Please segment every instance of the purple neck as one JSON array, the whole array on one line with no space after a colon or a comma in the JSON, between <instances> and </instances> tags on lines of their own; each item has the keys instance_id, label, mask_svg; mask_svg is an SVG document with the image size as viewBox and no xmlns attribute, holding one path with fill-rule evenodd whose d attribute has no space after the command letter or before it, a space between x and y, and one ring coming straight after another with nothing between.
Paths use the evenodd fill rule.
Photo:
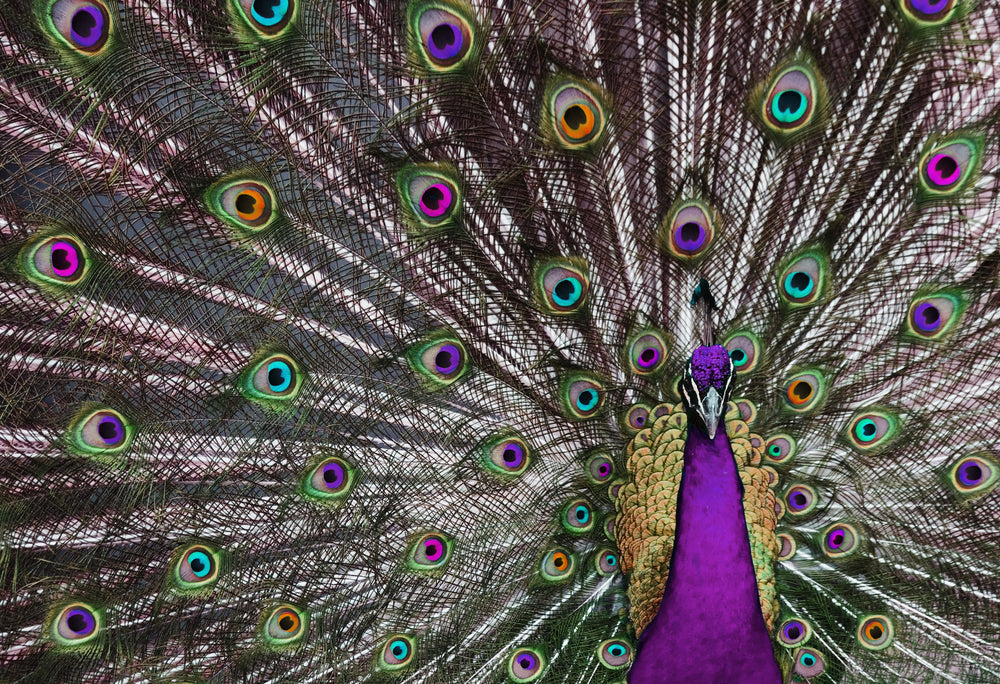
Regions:
<instances>
[{"instance_id":1,"label":"purple neck","mask_svg":"<svg viewBox=\"0 0 1000 684\"><path fill-rule=\"evenodd\" d=\"M724 425L713 440L690 424L685 447L683 475L678 500L676 535L663 601L657 615L640 636L636 659L629 674L629 684L731 683L780 684L782 679L772 651L772 644L761 611L742 502L743 491Z\"/></svg>"}]
</instances>

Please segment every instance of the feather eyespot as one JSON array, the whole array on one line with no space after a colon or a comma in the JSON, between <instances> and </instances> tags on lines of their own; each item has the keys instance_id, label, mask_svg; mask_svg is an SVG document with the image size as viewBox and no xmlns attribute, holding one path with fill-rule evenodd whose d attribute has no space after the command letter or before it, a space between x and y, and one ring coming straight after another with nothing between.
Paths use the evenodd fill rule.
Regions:
<instances>
[{"instance_id":1,"label":"feather eyespot","mask_svg":"<svg viewBox=\"0 0 1000 684\"><path fill-rule=\"evenodd\" d=\"M547 664L543 653L537 649L524 647L516 650L509 658L507 669L510 680L518 684L524 684L537 680L543 673Z\"/></svg>"},{"instance_id":2,"label":"feather eyespot","mask_svg":"<svg viewBox=\"0 0 1000 684\"><path fill-rule=\"evenodd\" d=\"M418 571L439 570L444 568L449 561L454 542L442 534L434 532L422 535L410 548L407 560L408 567L412 570Z\"/></svg>"},{"instance_id":3,"label":"feather eyespot","mask_svg":"<svg viewBox=\"0 0 1000 684\"><path fill-rule=\"evenodd\" d=\"M539 568L540 575L542 579L548 582L557 582L562 581L572 576L575 566L575 558L571 553L562 548L556 548L547 552L542 558Z\"/></svg>"},{"instance_id":4,"label":"feather eyespot","mask_svg":"<svg viewBox=\"0 0 1000 684\"><path fill-rule=\"evenodd\" d=\"M197 544L180 549L176 556L173 565L173 578L176 588L181 591L199 591L210 587L218 580L220 563L219 554L205 545Z\"/></svg>"},{"instance_id":5,"label":"feather eyespot","mask_svg":"<svg viewBox=\"0 0 1000 684\"><path fill-rule=\"evenodd\" d=\"M595 557L595 564L598 574L602 576L607 576L616 573L619 569L619 559L617 553L610 549L599 549Z\"/></svg>"},{"instance_id":6,"label":"feather eyespot","mask_svg":"<svg viewBox=\"0 0 1000 684\"><path fill-rule=\"evenodd\" d=\"M965 299L956 291L947 291L928 296L918 296L911 304L907 318L907 324L904 332L912 338L927 340L941 340L954 330L965 308Z\"/></svg>"},{"instance_id":7,"label":"feather eyespot","mask_svg":"<svg viewBox=\"0 0 1000 684\"><path fill-rule=\"evenodd\" d=\"M1000 466L992 456L984 452L966 456L960 459L949 469L946 481L957 495L963 499L970 500L991 492L1000 482Z\"/></svg>"},{"instance_id":8,"label":"feather eyespot","mask_svg":"<svg viewBox=\"0 0 1000 684\"><path fill-rule=\"evenodd\" d=\"M472 11L466 5L453 2L411 2L408 11L408 18L411 29L410 44L424 66L433 73L446 73L455 71L464 65L473 48L477 30Z\"/></svg>"},{"instance_id":9,"label":"feather eyespot","mask_svg":"<svg viewBox=\"0 0 1000 684\"><path fill-rule=\"evenodd\" d=\"M864 453L875 453L886 448L898 433L899 427L899 418L893 413L879 409L873 409L864 412L854 418L849 425L847 432L848 443L857 450Z\"/></svg>"},{"instance_id":10,"label":"feather eyespot","mask_svg":"<svg viewBox=\"0 0 1000 684\"><path fill-rule=\"evenodd\" d=\"M779 434L769 438L765 444L765 453L768 460L773 463L786 463L795 455L796 445L795 440L787 434Z\"/></svg>"},{"instance_id":11,"label":"feather eyespot","mask_svg":"<svg viewBox=\"0 0 1000 684\"><path fill-rule=\"evenodd\" d=\"M581 420L593 417L599 413L605 400L605 391L603 385L597 378L582 374L575 374L564 379L561 388L561 399L566 417L572 420Z\"/></svg>"},{"instance_id":12,"label":"feather eyespot","mask_svg":"<svg viewBox=\"0 0 1000 684\"><path fill-rule=\"evenodd\" d=\"M57 0L51 4L49 12L50 26L61 41L76 52L89 56L99 54L106 45L111 34L113 21L106 5L98 0Z\"/></svg>"},{"instance_id":13,"label":"feather eyespot","mask_svg":"<svg viewBox=\"0 0 1000 684\"><path fill-rule=\"evenodd\" d=\"M796 553L797 547L795 540L788 534L781 533L776 536L779 543L778 561L782 561L790 559Z\"/></svg>"},{"instance_id":14,"label":"feather eyespot","mask_svg":"<svg viewBox=\"0 0 1000 684\"><path fill-rule=\"evenodd\" d=\"M753 372L757 367L761 349L759 340L756 336L748 332L742 332L730 336L725 342L724 345L728 351L736 371L744 374Z\"/></svg>"},{"instance_id":15,"label":"feather eyespot","mask_svg":"<svg viewBox=\"0 0 1000 684\"><path fill-rule=\"evenodd\" d=\"M464 345L447 330L437 332L410 348L406 355L408 363L428 391L434 391L446 388L465 376L469 368L467 352Z\"/></svg>"},{"instance_id":16,"label":"feather eyespot","mask_svg":"<svg viewBox=\"0 0 1000 684\"><path fill-rule=\"evenodd\" d=\"M308 614L292 605L285 604L267 612L263 623L262 634L266 643L272 647L278 648L298 645L304 638L307 632L308 624Z\"/></svg>"},{"instance_id":17,"label":"feather eyespot","mask_svg":"<svg viewBox=\"0 0 1000 684\"><path fill-rule=\"evenodd\" d=\"M918 25L932 26L941 24L951 19L956 8L956 0L899 0L900 6L905 16Z\"/></svg>"},{"instance_id":18,"label":"feather eyespot","mask_svg":"<svg viewBox=\"0 0 1000 684\"><path fill-rule=\"evenodd\" d=\"M783 301L793 308L811 305L817 302L824 293L827 285L827 268L825 256L817 251L810 251L793 260L782 270L778 280L779 293Z\"/></svg>"},{"instance_id":19,"label":"feather eyespot","mask_svg":"<svg viewBox=\"0 0 1000 684\"><path fill-rule=\"evenodd\" d=\"M527 469L531 462L531 449L525 440L518 435L502 432L494 435L486 441L481 450L480 460L486 469L502 478L509 479L519 476Z\"/></svg>"},{"instance_id":20,"label":"feather eyespot","mask_svg":"<svg viewBox=\"0 0 1000 684\"><path fill-rule=\"evenodd\" d=\"M634 434L650 425L650 408L647 404L639 403L628 408L622 417L622 427L626 432Z\"/></svg>"},{"instance_id":21,"label":"feather eyespot","mask_svg":"<svg viewBox=\"0 0 1000 684\"><path fill-rule=\"evenodd\" d=\"M565 530L573 534L583 534L592 530L594 526L596 517L591 506L586 500L580 499L575 499L564 505L560 516L560 522Z\"/></svg>"},{"instance_id":22,"label":"feather eyespot","mask_svg":"<svg viewBox=\"0 0 1000 684\"><path fill-rule=\"evenodd\" d=\"M594 484L602 484L611 480L615 472L614 462L605 453L600 453L591 457L588 462L586 468L586 473L589 480Z\"/></svg>"},{"instance_id":23,"label":"feather eyespot","mask_svg":"<svg viewBox=\"0 0 1000 684\"><path fill-rule=\"evenodd\" d=\"M795 64L780 70L771 80L767 92L762 101L760 112L767 129L772 135L786 137L793 135L802 131L815 121L822 92L822 86L813 69L803 64Z\"/></svg>"},{"instance_id":24,"label":"feather eyespot","mask_svg":"<svg viewBox=\"0 0 1000 684\"><path fill-rule=\"evenodd\" d=\"M219 181L211 186L206 193L206 202L213 214L238 232L245 234L257 234L272 226L278 215L276 202L273 191L263 183L242 179Z\"/></svg>"},{"instance_id":25,"label":"feather eyespot","mask_svg":"<svg viewBox=\"0 0 1000 684\"><path fill-rule=\"evenodd\" d=\"M379 670L394 671L403 669L411 662L415 654L415 640L411 636L398 634L387 637L380 649L376 664Z\"/></svg>"},{"instance_id":26,"label":"feather eyespot","mask_svg":"<svg viewBox=\"0 0 1000 684\"><path fill-rule=\"evenodd\" d=\"M844 523L838 523L829 527L820 534L822 550L827 557L835 559L845 559L860 550L862 538L857 528L852 525Z\"/></svg>"},{"instance_id":27,"label":"feather eyespot","mask_svg":"<svg viewBox=\"0 0 1000 684\"><path fill-rule=\"evenodd\" d=\"M632 657L632 646L626 639L610 639L598 645L597 654L599 662L606 668L614 670L618 670L626 668L631 663Z\"/></svg>"},{"instance_id":28,"label":"feather eyespot","mask_svg":"<svg viewBox=\"0 0 1000 684\"><path fill-rule=\"evenodd\" d=\"M799 618L790 618L781 623L778 629L778 639L785 647L793 647L807 642L811 636L812 632L811 626L806 620Z\"/></svg>"},{"instance_id":29,"label":"feather eyespot","mask_svg":"<svg viewBox=\"0 0 1000 684\"><path fill-rule=\"evenodd\" d=\"M642 376L650 376L662 371L667 360L667 352L669 344L665 335L658 330L646 329L635 335L628 347L628 367L632 373Z\"/></svg>"},{"instance_id":30,"label":"feather eyespot","mask_svg":"<svg viewBox=\"0 0 1000 684\"><path fill-rule=\"evenodd\" d=\"M892 621L888 617L880 615L863 616L859 621L857 633L857 638L860 645L866 649L873 651L878 651L886 649L892 644L894 637L894 630Z\"/></svg>"},{"instance_id":31,"label":"feather eyespot","mask_svg":"<svg viewBox=\"0 0 1000 684\"><path fill-rule=\"evenodd\" d=\"M794 485L786 492L785 499L788 514L795 516L803 516L811 512L815 507L817 502L817 498L815 490L807 485Z\"/></svg>"},{"instance_id":32,"label":"feather eyespot","mask_svg":"<svg viewBox=\"0 0 1000 684\"><path fill-rule=\"evenodd\" d=\"M83 282L89 271L90 263L89 254L81 241L74 236L60 233L55 235L45 235L29 241L22 250L20 257L21 266L26 276L31 280L41 285L53 285L61 287L76 286Z\"/></svg>"},{"instance_id":33,"label":"feather eyespot","mask_svg":"<svg viewBox=\"0 0 1000 684\"><path fill-rule=\"evenodd\" d=\"M397 190L403 208L404 218L414 233L418 235L428 235L438 233L446 229L456 227L461 213L462 194L459 183L458 176L453 167L445 164L424 164L405 167L397 176Z\"/></svg>"},{"instance_id":34,"label":"feather eyespot","mask_svg":"<svg viewBox=\"0 0 1000 684\"><path fill-rule=\"evenodd\" d=\"M305 494L316 499L327 501L339 501L348 495L353 485L355 475L354 470L348 462L339 456L331 456L323 460L306 473L303 490Z\"/></svg>"},{"instance_id":35,"label":"feather eyespot","mask_svg":"<svg viewBox=\"0 0 1000 684\"><path fill-rule=\"evenodd\" d=\"M682 203L674 209L661 226L660 231L660 238L670 254L681 259L693 259L705 254L714 241L715 223L712 212L708 206L696 200L690 200Z\"/></svg>"},{"instance_id":36,"label":"feather eyespot","mask_svg":"<svg viewBox=\"0 0 1000 684\"><path fill-rule=\"evenodd\" d=\"M536 298L542 309L548 313L562 315L575 313L585 304L590 285L587 269L581 260L556 259L539 264L535 274L535 288Z\"/></svg>"},{"instance_id":37,"label":"feather eyespot","mask_svg":"<svg viewBox=\"0 0 1000 684\"><path fill-rule=\"evenodd\" d=\"M270 39L281 35L290 24L295 15L296 7L296 0L231 0L236 12L240 19L262 38Z\"/></svg>"},{"instance_id":38,"label":"feather eyespot","mask_svg":"<svg viewBox=\"0 0 1000 684\"><path fill-rule=\"evenodd\" d=\"M248 398L266 402L284 402L295 398L302 386L303 374L294 360L288 355L276 353L267 356L253 365L244 372L240 385L241 390Z\"/></svg>"},{"instance_id":39,"label":"feather eyespot","mask_svg":"<svg viewBox=\"0 0 1000 684\"><path fill-rule=\"evenodd\" d=\"M784 384L784 396L787 408L796 413L803 413L816 408L821 402L825 394L826 381L823 375L817 371L805 371L792 375Z\"/></svg>"},{"instance_id":40,"label":"feather eyespot","mask_svg":"<svg viewBox=\"0 0 1000 684\"><path fill-rule=\"evenodd\" d=\"M55 614L51 622L50 635L55 642L62 646L79 646L92 641L98 634L102 626L102 619L101 612L94 607L83 603L77 602L61 607Z\"/></svg>"},{"instance_id":41,"label":"feather eyespot","mask_svg":"<svg viewBox=\"0 0 1000 684\"><path fill-rule=\"evenodd\" d=\"M793 672L801 677L807 678L817 677L825 671L825 662L821 653L815 649L807 647L801 647L796 650L793 655Z\"/></svg>"},{"instance_id":42,"label":"feather eyespot","mask_svg":"<svg viewBox=\"0 0 1000 684\"><path fill-rule=\"evenodd\" d=\"M919 176L922 195L924 199L943 198L957 195L969 185L979 167L982 156L982 142L974 137L957 137L933 147L926 152L921 159Z\"/></svg>"},{"instance_id":43,"label":"feather eyespot","mask_svg":"<svg viewBox=\"0 0 1000 684\"><path fill-rule=\"evenodd\" d=\"M570 151L584 151L591 150L599 144L603 137L606 125L606 116L601 96L597 87L579 80L568 78L557 78L549 83L546 90L545 128L552 143Z\"/></svg>"},{"instance_id":44,"label":"feather eyespot","mask_svg":"<svg viewBox=\"0 0 1000 684\"><path fill-rule=\"evenodd\" d=\"M127 449L131 442L134 428L121 413L109 408L87 410L74 420L70 428L70 441L75 450L84 455L108 455L121 453Z\"/></svg>"}]
</instances>

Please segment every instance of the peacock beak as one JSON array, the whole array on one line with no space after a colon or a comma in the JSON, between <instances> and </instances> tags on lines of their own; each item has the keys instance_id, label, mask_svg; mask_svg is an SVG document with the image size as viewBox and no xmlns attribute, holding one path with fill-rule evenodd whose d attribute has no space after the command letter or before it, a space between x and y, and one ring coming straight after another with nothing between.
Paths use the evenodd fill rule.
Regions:
<instances>
[{"instance_id":1,"label":"peacock beak","mask_svg":"<svg viewBox=\"0 0 1000 684\"><path fill-rule=\"evenodd\" d=\"M722 412L722 397L718 391L712 386L701 399L697 407L697 412L704 424L707 434L713 441L715 438Z\"/></svg>"}]
</instances>

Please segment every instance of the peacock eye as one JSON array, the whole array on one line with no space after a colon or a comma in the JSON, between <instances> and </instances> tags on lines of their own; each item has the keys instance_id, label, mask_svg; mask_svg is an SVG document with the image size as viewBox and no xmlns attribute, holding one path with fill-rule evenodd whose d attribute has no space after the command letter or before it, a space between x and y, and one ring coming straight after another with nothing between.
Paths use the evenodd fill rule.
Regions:
<instances>
[{"instance_id":1,"label":"peacock eye","mask_svg":"<svg viewBox=\"0 0 1000 684\"><path fill-rule=\"evenodd\" d=\"M825 555L831 558L846 558L860 549L860 542L861 538L858 531L854 526L844 523L838 523L827 528L821 535L821 546Z\"/></svg>"},{"instance_id":2,"label":"peacock eye","mask_svg":"<svg viewBox=\"0 0 1000 684\"><path fill-rule=\"evenodd\" d=\"M863 616L859 621L857 636L858 642L866 649L874 651L883 650L892 644L894 636L893 622L888 617L881 615Z\"/></svg>"},{"instance_id":3,"label":"peacock eye","mask_svg":"<svg viewBox=\"0 0 1000 684\"><path fill-rule=\"evenodd\" d=\"M920 163L920 180L924 194L933 197L944 197L957 194L969 184L981 159L980 146L975 140L960 138L951 142L934 147L924 154Z\"/></svg>"},{"instance_id":4,"label":"peacock eye","mask_svg":"<svg viewBox=\"0 0 1000 684\"><path fill-rule=\"evenodd\" d=\"M50 14L52 26L62 41L78 52L92 55L100 52L108 40L112 26L111 16L104 3L94 0L57 0L51 6Z\"/></svg>"},{"instance_id":5,"label":"peacock eye","mask_svg":"<svg viewBox=\"0 0 1000 684\"><path fill-rule=\"evenodd\" d=\"M242 19L261 36L268 38L272 38L282 33L290 23L295 14L295 0L238 0L237 5Z\"/></svg>"},{"instance_id":6,"label":"peacock eye","mask_svg":"<svg viewBox=\"0 0 1000 684\"><path fill-rule=\"evenodd\" d=\"M282 354L272 354L250 368L245 374L242 386L244 394L250 398L264 400L286 401L294 398L301 387L302 375L297 365L289 356Z\"/></svg>"},{"instance_id":7,"label":"peacock eye","mask_svg":"<svg viewBox=\"0 0 1000 684\"><path fill-rule=\"evenodd\" d=\"M795 485L788 490L785 496L785 502L789 514L801 516L806 514L812 511L816 504L817 497L815 491L810 487L806 485Z\"/></svg>"},{"instance_id":8,"label":"peacock eye","mask_svg":"<svg viewBox=\"0 0 1000 684\"><path fill-rule=\"evenodd\" d=\"M794 673L805 678L817 677L825 671L825 663L822 655L817 650L807 647L801 647L794 652L793 659L794 664L793 669Z\"/></svg>"},{"instance_id":9,"label":"peacock eye","mask_svg":"<svg viewBox=\"0 0 1000 684\"><path fill-rule=\"evenodd\" d=\"M421 571L442 569L447 563L451 553L453 542L442 534L436 533L428 533L419 538L412 546L408 555L408 567L413 570Z\"/></svg>"},{"instance_id":10,"label":"peacock eye","mask_svg":"<svg viewBox=\"0 0 1000 684\"><path fill-rule=\"evenodd\" d=\"M782 623L778 629L778 640L784 645L790 647L804 643L809 640L812 632L811 627L807 621L799 618L790 618Z\"/></svg>"},{"instance_id":11,"label":"peacock eye","mask_svg":"<svg viewBox=\"0 0 1000 684\"><path fill-rule=\"evenodd\" d=\"M60 609L52 622L52 637L59 645L72 646L81 645L90 641L97 636L101 627L101 621L100 616L96 609L83 603L73 603Z\"/></svg>"},{"instance_id":12,"label":"peacock eye","mask_svg":"<svg viewBox=\"0 0 1000 684\"><path fill-rule=\"evenodd\" d=\"M550 314L568 314L579 310L585 302L589 289L589 279L584 267L561 259L541 264L536 271L536 295L541 305Z\"/></svg>"},{"instance_id":13,"label":"peacock eye","mask_svg":"<svg viewBox=\"0 0 1000 684\"><path fill-rule=\"evenodd\" d=\"M457 176L452 168L442 165L419 165L404 168L397 177L397 189L404 207L404 213L411 227L418 233L423 234L439 231L456 223L462 199Z\"/></svg>"},{"instance_id":14,"label":"peacock eye","mask_svg":"<svg viewBox=\"0 0 1000 684\"><path fill-rule=\"evenodd\" d=\"M598 573L603 576L607 576L613 574L618 571L619 567L618 555L612 549L600 549L597 553L595 563Z\"/></svg>"},{"instance_id":15,"label":"peacock eye","mask_svg":"<svg viewBox=\"0 0 1000 684\"><path fill-rule=\"evenodd\" d=\"M804 371L791 376L785 383L784 391L787 407L797 413L806 412L818 406L825 392L825 378L817 371Z\"/></svg>"},{"instance_id":16,"label":"peacock eye","mask_svg":"<svg viewBox=\"0 0 1000 684\"><path fill-rule=\"evenodd\" d=\"M672 212L660 230L660 238L674 257L690 259L704 254L711 245L714 235L714 225L709 208L697 201L688 201Z\"/></svg>"},{"instance_id":17,"label":"peacock eye","mask_svg":"<svg viewBox=\"0 0 1000 684\"><path fill-rule=\"evenodd\" d=\"M604 454L597 454L588 461L586 469L589 479L595 484L601 484L610 480L614 475L615 470L614 465L610 458Z\"/></svg>"},{"instance_id":18,"label":"peacock eye","mask_svg":"<svg viewBox=\"0 0 1000 684\"><path fill-rule=\"evenodd\" d=\"M760 344L756 336L749 333L739 333L729 337L724 345L728 351L736 371L743 373L749 373L756 369L760 352Z\"/></svg>"},{"instance_id":19,"label":"peacock eye","mask_svg":"<svg viewBox=\"0 0 1000 684\"><path fill-rule=\"evenodd\" d=\"M260 182L245 180L219 182L210 187L206 194L206 200L211 211L218 217L236 230L251 234L258 233L269 227L277 216L276 203L272 190Z\"/></svg>"},{"instance_id":20,"label":"peacock eye","mask_svg":"<svg viewBox=\"0 0 1000 684\"><path fill-rule=\"evenodd\" d=\"M349 493L354 481L354 472L350 465L343 459L339 457L329 457L322 461L309 472L305 481L305 493L318 499L331 500L341 499Z\"/></svg>"},{"instance_id":21,"label":"peacock eye","mask_svg":"<svg viewBox=\"0 0 1000 684\"><path fill-rule=\"evenodd\" d=\"M441 331L412 347L407 354L408 363L424 384L431 391L448 387L465 375L468 369L467 353L463 344L446 331Z\"/></svg>"},{"instance_id":22,"label":"peacock eye","mask_svg":"<svg viewBox=\"0 0 1000 684\"><path fill-rule=\"evenodd\" d=\"M598 647L597 652L600 663L606 668L616 670L622 669L626 667L630 664L632 657L632 647L630 643L623 639L612 639L603 642Z\"/></svg>"},{"instance_id":23,"label":"peacock eye","mask_svg":"<svg viewBox=\"0 0 1000 684\"><path fill-rule=\"evenodd\" d=\"M511 655L508 661L508 675L512 681L521 684L537 680L542 674L546 665L546 661L541 651L531 648L520 648Z\"/></svg>"},{"instance_id":24,"label":"peacock eye","mask_svg":"<svg viewBox=\"0 0 1000 684\"><path fill-rule=\"evenodd\" d=\"M994 459L985 453L981 453L960 458L950 470L947 480L958 495L968 498L975 496L980 496L992 490L1000 481L1000 468Z\"/></svg>"},{"instance_id":25,"label":"peacock eye","mask_svg":"<svg viewBox=\"0 0 1000 684\"><path fill-rule=\"evenodd\" d=\"M292 605L283 605L270 612L264 623L264 637L269 644L276 647L292 645L301 641L307 632L307 615Z\"/></svg>"},{"instance_id":26,"label":"peacock eye","mask_svg":"<svg viewBox=\"0 0 1000 684\"><path fill-rule=\"evenodd\" d=\"M51 284L61 286L71 286L79 284L85 277L89 269L89 256L82 242L72 236L62 234L31 241L24 248L21 259L26 275L32 280L40 284Z\"/></svg>"},{"instance_id":27,"label":"peacock eye","mask_svg":"<svg viewBox=\"0 0 1000 684\"><path fill-rule=\"evenodd\" d=\"M481 460L483 464L489 471L506 478L513 478L523 473L531 463L531 451L527 443L519 436L503 433L499 433L490 438L483 446Z\"/></svg>"},{"instance_id":28,"label":"peacock eye","mask_svg":"<svg viewBox=\"0 0 1000 684\"><path fill-rule=\"evenodd\" d=\"M850 424L847 433L849 443L857 450L863 452L875 452L885 448L892 440L898 432L899 420L895 414L882 410L871 410L856 416Z\"/></svg>"},{"instance_id":29,"label":"peacock eye","mask_svg":"<svg viewBox=\"0 0 1000 684\"><path fill-rule=\"evenodd\" d=\"M956 5L955 0L899 0L901 8L906 16L919 25L935 25L943 23L951 18Z\"/></svg>"},{"instance_id":30,"label":"peacock eye","mask_svg":"<svg viewBox=\"0 0 1000 684\"><path fill-rule=\"evenodd\" d=\"M474 40L475 30L470 11L466 8L457 5L448 8L434 3L410 10L411 23L414 27L414 34L419 43L419 54L427 67L437 72L449 72L460 66L469 54Z\"/></svg>"},{"instance_id":31,"label":"peacock eye","mask_svg":"<svg viewBox=\"0 0 1000 684\"><path fill-rule=\"evenodd\" d=\"M402 669L412 661L415 653L415 643L412 637L397 634L386 639L379 655L377 664L380 669L390 671Z\"/></svg>"},{"instance_id":32,"label":"peacock eye","mask_svg":"<svg viewBox=\"0 0 1000 684\"><path fill-rule=\"evenodd\" d=\"M637 432L648 426L649 422L650 408L645 404L640 403L629 407L625 413L623 419L626 429L630 432Z\"/></svg>"},{"instance_id":33,"label":"peacock eye","mask_svg":"<svg viewBox=\"0 0 1000 684\"><path fill-rule=\"evenodd\" d=\"M787 560L796 554L797 546L793 538L787 534L782 533L777 535L777 538L780 546L778 556L778 560Z\"/></svg>"},{"instance_id":34,"label":"peacock eye","mask_svg":"<svg viewBox=\"0 0 1000 684\"><path fill-rule=\"evenodd\" d=\"M564 381L562 392L562 399L567 417L578 420L589 418L597 414L603 405L604 399L604 389L600 382L593 378L578 376Z\"/></svg>"},{"instance_id":35,"label":"peacock eye","mask_svg":"<svg viewBox=\"0 0 1000 684\"><path fill-rule=\"evenodd\" d=\"M581 151L593 149L602 139L606 126L606 116L597 87L575 79L563 77L551 80L546 89L544 127L552 143L570 151Z\"/></svg>"},{"instance_id":36,"label":"peacock eye","mask_svg":"<svg viewBox=\"0 0 1000 684\"><path fill-rule=\"evenodd\" d=\"M174 579L179 589L184 590L195 590L209 587L218 579L219 567L219 558L216 552L203 545L194 545L182 549L174 565Z\"/></svg>"},{"instance_id":37,"label":"peacock eye","mask_svg":"<svg viewBox=\"0 0 1000 684\"><path fill-rule=\"evenodd\" d=\"M628 358L630 370L635 374L645 376L654 374L661 370L666 362L668 344L666 338L659 331L645 330L634 339L629 347L629 354Z\"/></svg>"},{"instance_id":38,"label":"peacock eye","mask_svg":"<svg viewBox=\"0 0 1000 684\"><path fill-rule=\"evenodd\" d=\"M566 579L572 575L575 565L575 559L569 552L562 548L557 548L551 550L544 555L539 568L541 576L544 580L551 582L557 582Z\"/></svg>"},{"instance_id":39,"label":"peacock eye","mask_svg":"<svg viewBox=\"0 0 1000 684\"><path fill-rule=\"evenodd\" d=\"M764 100L762 113L769 130L783 134L795 133L805 127L815 118L817 94L819 90L816 78L811 69L804 66L792 66L780 72L774 79Z\"/></svg>"},{"instance_id":40,"label":"peacock eye","mask_svg":"<svg viewBox=\"0 0 1000 684\"><path fill-rule=\"evenodd\" d=\"M954 329L964 309L964 300L956 293L943 293L937 296L918 297L913 302L910 307L907 319L907 332L918 338L933 340L941 339Z\"/></svg>"},{"instance_id":41,"label":"peacock eye","mask_svg":"<svg viewBox=\"0 0 1000 684\"><path fill-rule=\"evenodd\" d=\"M565 530L574 534L582 534L588 532L593 529L595 518L591 507L589 503L582 499L576 499L571 501L563 506L560 521Z\"/></svg>"},{"instance_id":42,"label":"peacock eye","mask_svg":"<svg viewBox=\"0 0 1000 684\"><path fill-rule=\"evenodd\" d=\"M765 450L768 460L774 463L782 463L786 462L794 456L796 447L794 439L787 435L783 434L772 436L765 444Z\"/></svg>"},{"instance_id":43,"label":"peacock eye","mask_svg":"<svg viewBox=\"0 0 1000 684\"><path fill-rule=\"evenodd\" d=\"M824 289L826 268L825 261L814 252L800 257L788 265L782 272L778 280L779 292L784 301L793 306L806 306L814 303L818 300Z\"/></svg>"},{"instance_id":44,"label":"peacock eye","mask_svg":"<svg viewBox=\"0 0 1000 684\"><path fill-rule=\"evenodd\" d=\"M125 450L131 441L132 431L132 425L119 413L111 409L91 410L73 422L71 429L72 443L79 451L86 454L115 453Z\"/></svg>"}]
</instances>

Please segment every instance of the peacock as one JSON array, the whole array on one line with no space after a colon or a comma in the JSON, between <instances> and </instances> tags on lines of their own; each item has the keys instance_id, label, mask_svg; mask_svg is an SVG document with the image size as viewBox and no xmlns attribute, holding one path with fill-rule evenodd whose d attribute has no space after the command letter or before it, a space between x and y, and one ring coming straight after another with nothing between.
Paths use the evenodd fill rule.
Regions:
<instances>
[{"instance_id":1,"label":"peacock","mask_svg":"<svg viewBox=\"0 0 1000 684\"><path fill-rule=\"evenodd\" d=\"M1 0L0 34L0 682L664 683L1000 683L1000 4L989 0Z\"/></svg>"}]
</instances>

